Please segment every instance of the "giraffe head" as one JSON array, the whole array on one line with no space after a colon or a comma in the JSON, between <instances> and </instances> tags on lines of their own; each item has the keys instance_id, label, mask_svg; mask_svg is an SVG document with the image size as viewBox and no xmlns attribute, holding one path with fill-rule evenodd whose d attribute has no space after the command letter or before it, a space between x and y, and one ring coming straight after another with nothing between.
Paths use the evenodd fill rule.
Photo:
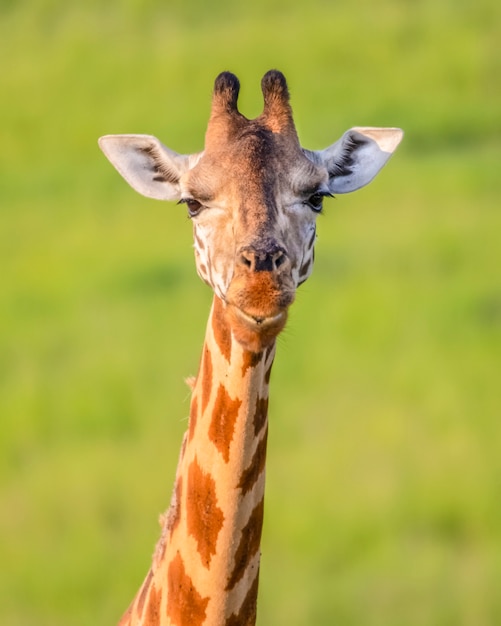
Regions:
<instances>
[{"instance_id":1,"label":"giraffe head","mask_svg":"<svg viewBox=\"0 0 501 626\"><path fill-rule=\"evenodd\" d=\"M403 135L399 128L352 128L335 143L321 151L304 150L300 145L294 124L285 77L279 71L269 71L261 80L265 108L257 119L247 119L238 111L239 80L232 74L224 71L215 81L211 112L203 151L192 155L181 155L167 148L154 137L146 135L108 135L99 140L100 147L117 170L135 190L146 196L185 204L193 223L195 255L198 274L224 303L224 313L235 338L247 349L257 352L272 342L285 325L288 308L294 299L296 288L309 277L313 265L316 219L321 210L324 197L353 191L369 183L384 165L398 145Z\"/></svg>"}]
</instances>

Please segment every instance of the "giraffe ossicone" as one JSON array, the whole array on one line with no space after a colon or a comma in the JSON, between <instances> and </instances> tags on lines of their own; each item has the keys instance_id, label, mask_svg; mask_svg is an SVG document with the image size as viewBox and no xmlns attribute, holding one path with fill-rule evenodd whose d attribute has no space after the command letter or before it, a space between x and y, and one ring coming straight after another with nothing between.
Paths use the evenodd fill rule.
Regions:
<instances>
[{"instance_id":1,"label":"giraffe ossicone","mask_svg":"<svg viewBox=\"0 0 501 626\"><path fill-rule=\"evenodd\" d=\"M239 80L227 71L216 77L204 149L192 155L178 154L150 135L108 135L99 139L100 148L133 189L148 197L185 204L193 225L196 266L199 276L215 291L206 334L199 371L193 386L189 427L183 441L170 508L162 520L162 534L148 575L120 625L195 626L249 626L255 624L263 505L268 413L268 390L276 338L285 325L296 290L312 272L317 219L326 196L351 192L369 183L387 162L404 135L398 128L357 127L347 131L338 141L320 152L302 148L295 128L286 80L280 72L272 70L262 78L263 114L250 120L238 111Z\"/></svg>"}]
</instances>

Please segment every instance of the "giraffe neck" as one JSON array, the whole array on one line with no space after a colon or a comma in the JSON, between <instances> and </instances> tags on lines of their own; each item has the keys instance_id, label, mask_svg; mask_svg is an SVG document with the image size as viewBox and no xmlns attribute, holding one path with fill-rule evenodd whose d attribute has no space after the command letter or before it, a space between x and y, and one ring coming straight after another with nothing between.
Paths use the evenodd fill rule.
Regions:
<instances>
[{"instance_id":1,"label":"giraffe neck","mask_svg":"<svg viewBox=\"0 0 501 626\"><path fill-rule=\"evenodd\" d=\"M264 493L264 475L267 434L268 383L275 351L274 344L259 353L247 352L234 340L226 321L222 302L216 295L211 309L200 366L191 401L189 427L183 441L171 505L162 521L163 531L154 556L152 567L133 603L122 619L121 625L194 626L251 626L255 624Z\"/></svg>"}]
</instances>

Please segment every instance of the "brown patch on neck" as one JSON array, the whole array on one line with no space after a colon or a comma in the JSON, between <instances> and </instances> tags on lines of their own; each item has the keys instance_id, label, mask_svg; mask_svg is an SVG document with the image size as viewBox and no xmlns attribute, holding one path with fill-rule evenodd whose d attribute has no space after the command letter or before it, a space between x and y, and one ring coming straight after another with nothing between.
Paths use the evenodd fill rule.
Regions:
<instances>
[{"instance_id":1,"label":"brown patch on neck","mask_svg":"<svg viewBox=\"0 0 501 626\"><path fill-rule=\"evenodd\" d=\"M262 352L258 352L254 353L254 352L245 351L243 356L242 373L242 377L244 377L249 367L253 369L258 365L262 358L263 354Z\"/></svg>"},{"instance_id":2,"label":"brown patch on neck","mask_svg":"<svg viewBox=\"0 0 501 626\"><path fill-rule=\"evenodd\" d=\"M212 441L223 457L226 463L229 463L230 448L240 407L242 403L240 399L232 400L223 385L220 384L214 405L211 422L209 429L209 436Z\"/></svg>"},{"instance_id":3,"label":"brown patch on neck","mask_svg":"<svg viewBox=\"0 0 501 626\"><path fill-rule=\"evenodd\" d=\"M188 533L194 537L197 543L197 548L204 566L209 569L211 559L216 553L216 543L224 521L223 511L217 506L217 501L215 481L211 475L203 471L195 458L189 469L187 491L187 523Z\"/></svg>"},{"instance_id":4,"label":"brown patch on neck","mask_svg":"<svg viewBox=\"0 0 501 626\"><path fill-rule=\"evenodd\" d=\"M262 501L254 508L246 525L242 530L239 544L235 553L234 561L235 561L233 570L228 580L226 587L226 591L231 591L242 578L250 562L259 550L261 538L264 509L264 501Z\"/></svg>"},{"instance_id":5,"label":"brown patch on neck","mask_svg":"<svg viewBox=\"0 0 501 626\"><path fill-rule=\"evenodd\" d=\"M254 626L256 621L257 611L257 600L259 577L259 572L258 572L251 586L248 591L239 611L238 614L233 613L226 621L225 626Z\"/></svg>"},{"instance_id":6,"label":"brown patch on neck","mask_svg":"<svg viewBox=\"0 0 501 626\"><path fill-rule=\"evenodd\" d=\"M270 378L273 365L273 359L270 363L268 368L265 374L265 383L269 385ZM267 348L267 349L265 353L265 363L267 362L274 348L274 344Z\"/></svg>"},{"instance_id":7,"label":"brown patch on neck","mask_svg":"<svg viewBox=\"0 0 501 626\"><path fill-rule=\"evenodd\" d=\"M160 608L162 596L162 588L156 589L155 585L151 585L150 592L147 603L144 617L141 623L145 626L160 626L161 623Z\"/></svg>"},{"instance_id":8,"label":"brown patch on neck","mask_svg":"<svg viewBox=\"0 0 501 626\"><path fill-rule=\"evenodd\" d=\"M265 354L265 360L267 361L269 358L275 346L275 344L272 344L266 349Z\"/></svg>"},{"instance_id":9,"label":"brown patch on neck","mask_svg":"<svg viewBox=\"0 0 501 626\"><path fill-rule=\"evenodd\" d=\"M228 363L229 363L231 355L231 348L232 342L231 331L227 321L223 304L221 300L216 295L214 298L212 318L212 327L215 341L221 353Z\"/></svg>"},{"instance_id":10,"label":"brown patch on neck","mask_svg":"<svg viewBox=\"0 0 501 626\"><path fill-rule=\"evenodd\" d=\"M268 369L265 374L265 383L269 385L271 374L273 363L271 363Z\"/></svg>"},{"instance_id":11,"label":"brown patch on neck","mask_svg":"<svg viewBox=\"0 0 501 626\"><path fill-rule=\"evenodd\" d=\"M258 444L254 455L250 465L243 472L238 485L242 492L242 496L245 496L253 488L262 472L264 471L266 463L267 437L267 429Z\"/></svg>"},{"instance_id":12,"label":"brown patch on neck","mask_svg":"<svg viewBox=\"0 0 501 626\"><path fill-rule=\"evenodd\" d=\"M192 580L186 573L182 558L178 552L170 564L168 571L168 590L167 615L171 621L176 626L203 626L206 616L206 609L209 601L208 597L204 598L195 588Z\"/></svg>"},{"instance_id":13,"label":"brown patch on neck","mask_svg":"<svg viewBox=\"0 0 501 626\"><path fill-rule=\"evenodd\" d=\"M257 398L255 412L253 421L254 425L254 432L256 436L257 436L266 423L267 419L268 409L268 396L263 398Z\"/></svg>"}]
</instances>

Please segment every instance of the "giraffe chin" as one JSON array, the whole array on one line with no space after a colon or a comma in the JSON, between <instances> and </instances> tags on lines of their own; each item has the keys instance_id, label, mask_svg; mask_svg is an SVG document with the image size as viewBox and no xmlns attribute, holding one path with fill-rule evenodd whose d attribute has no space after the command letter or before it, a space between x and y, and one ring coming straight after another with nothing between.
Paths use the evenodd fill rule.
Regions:
<instances>
[{"instance_id":1,"label":"giraffe chin","mask_svg":"<svg viewBox=\"0 0 501 626\"><path fill-rule=\"evenodd\" d=\"M243 347L251 352L257 353L272 344L278 335L284 328L287 320L288 312L286 308L272 315L266 316L251 315L234 305L229 304L226 309L228 321L234 337Z\"/></svg>"}]
</instances>

